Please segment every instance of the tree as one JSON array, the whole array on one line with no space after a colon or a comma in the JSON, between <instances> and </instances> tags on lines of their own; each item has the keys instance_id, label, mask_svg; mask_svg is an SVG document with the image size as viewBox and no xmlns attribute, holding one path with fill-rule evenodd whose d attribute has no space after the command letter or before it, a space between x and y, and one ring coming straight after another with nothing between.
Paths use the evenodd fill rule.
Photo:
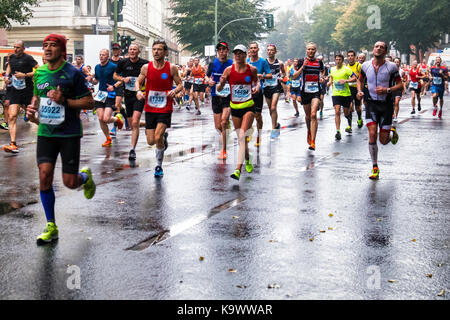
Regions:
<instances>
[{"instance_id":1,"label":"tree","mask_svg":"<svg viewBox=\"0 0 450 320\"><path fill-rule=\"evenodd\" d=\"M183 44L187 50L199 55L203 55L204 51L204 46L214 43L215 0L171 0L170 3L174 16L164 23L176 34L181 44ZM231 46L241 43L247 45L249 42L261 39L261 34L267 31L265 18L265 14L270 13L271 10L264 9L266 0L219 0L218 5L218 31L227 23L234 19L255 17L260 19L240 21L229 25L223 29L219 36L219 40L225 41Z\"/></svg>"},{"instance_id":2,"label":"tree","mask_svg":"<svg viewBox=\"0 0 450 320\"><path fill-rule=\"evenodd\" d=\"M14 21L23 24L27 23L32 16L32 12L31 7L37 5L38 0L1 0L0 11L0 28L11 29L11 22Z\"/></svg>"},{"instance_id":3,"label":"tree","mask_svg":"<svg viewBox=\"0 0 450 320\"><path fill-rule=\"evenodd\" d=\"M283 11L278 14L276 18L276 29L269 33L269 34L265 40L266 45L272 43L277 45L277 57L283 61L285 61L290 58L302 57L305 55L306 47L306 37L309 31L310 27L306 22L303 16L297 16L294 11L290 10L291 11Z\"/></svg>"}]
</instances>

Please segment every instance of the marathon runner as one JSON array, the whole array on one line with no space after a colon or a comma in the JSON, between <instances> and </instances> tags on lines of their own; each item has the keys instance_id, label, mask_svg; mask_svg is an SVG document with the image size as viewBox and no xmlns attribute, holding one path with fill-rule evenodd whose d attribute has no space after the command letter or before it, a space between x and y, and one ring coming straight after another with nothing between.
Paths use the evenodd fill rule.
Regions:
<instances>
[{"instance_id":1,"label":"marathon runner","mask_svg":"<svg viewBox=\"0 0 450 320\"><path fill-rule=\"evenodd\" d=\"M404 84L401 90L393 92L394 104L393 122L396 123L398 120L399 106L402 96L404 88ZM396 65L399 71L400 76L402 79L402 83L403 85L404 76L404 72L402 68L401 67L401 62L400 58L397 57L393 60Z\"/></svg>"},{"instance_id":2,"label":"marathon runner","mask_svg":"<svg viewBox=\"0 0 450 320\"><path fill-rule=\"evenodd\" d=\"M327 92L327 85L329 78L329 70L328 68L324 68L324 72L322 77L320 78L323 78L323 82L320 83L320 99L319 108L320 112L319 113L320 119L323 119L324 98L324 97ZM323 63L323 56L319 56L317 59Z\"/></svg>"},{"instance_id":3,"label":"marathon runner","mask_svg":"<svg viewBox=\"0 0 450 320\"><path fill-rule=\"evenodd\" d=\"M112 116L116 107L115 102L117 88L121 85L120 81L115 82L113 78L117 65L109 61L109 56L110 54L108 49L102 49L99 54L100 64L96 65L94 77L89 81L95 85L99 84L98 90L95 94L94 99L95 103L95 107L100 125L100 127L106 137L106 141L102 145L102 147L108 147L112 145L112 141L108 125L109 123L113 123L118 126L119 130L123 127L122 115L119 113L114 117Z\"/></svg>"},{"instance_id":4,"label":"marathon runner","mask_svg":"<svg viewBox=\"0 0 450 320\"><path fill-rule=\"evenodd\" d=\"M171 127L171 120L173 109L173 100L175 96L183 90L183 85L176 66L164 60L168 53L168 47L165 41L161 40L153 41L152 50L154 61L143 66L135 85L136 96L138 100L145 102L145 114L147 143L152 146L156 144L156 159L157 163L154 174L155 177L162 177L163 173L162 164L164 156L164 152L168 146L166 129ZM145 83L145 95L139 90ZM173 82L176 84L176 88L172 90Z\"/></svg>"},{"instance_id":5,"label":"marathon runner","mask_svg":"<svg viewBox=\"0 0 450 320\"><path fill-rule=\"evenodd\" d=\"M343 65L344 57L342 54L335 54L335 60L336 66L331 68L330 73L330 79L327 85L328 87L333 85L332 96L333 105L335 109L335 122L337 131L335 136L336 140L341 140L340 124L341 112L341 107L344 107L344 114L348 121L349 126L347 127L345 131L352 134L351 121L352 123L351 110L352 97L349 84L357 80L357 78L353 71L347 66Z\"/></svg>"},{"instance_id":6,"label":"marathon runner","mask_svg":"<svg viewBox=\"0 0 450 320\"><path fill-rule=\"evenodd\" d=\"M358 126L358 128L362 128L363 124L362 115L361 100L357 99L356 94L357 96L356 80L354 82L349 83L352 99L352 107L349 111L353 112L353 107L355 108L358 118L357 122ZM357 61L356 60L356 52L352 50L347 51L348 66L356 77L356 79L360 76L361 70L361 64ZM350 126L351 128L351 123Z\"/></svg>"},{"instance_id":7,"label":"marathon runner","mask_svg":"<svg viewBox=\"0 0 450 320\"><path fill-rule=\"evenodd\" d=\"M298 58L295 58L293 64L292 68L290 68L290 73L289 71L291 85L290 92L295 110L296 112L294 116L299 117L298 103L302 104L301 103L301 92L302 80L302 76L301 74L294 78L293 75L300 67Z\"/></svg>"},{"instance_id":8,"label":"marathon runner","mask_svg":"<svg viewBox=\"0 0 450 320\"><path fill-rule=\"evenodd\" d=\"M82 55L77 55L76 58L74 66L83 74L86 79L87 75L88 77L90 73L87 67L84 63L84 59Z\"/></svg>"},{"instance_id":9,"label":"marathon runner","mask_svg":"<svg viewBox=\"0 0 450 320\"><path fill-rule=\"evenodd\" d=\"M367 79L368 95L365 99L367 104L366 107L366 123L369 133L369 152L372 160L373 168L369 179L379 179L379 169L377 161L378 153L377 139L378 135L378 126L380 127L379 140L384 146L390 142L396 144L399 138L395 128L396 127L392 127L393 102L392 97L392 92L402 90L403 84L396 65L385 60L385 56L388 50L385 42L380 41L375 43L373 51L374 58L370 61L364 63L361 67L361 74L357 82L358 96L361 99L364 95L363 88ZM396 85L391 87L392 82Z\"/></svg>"},{"instance_id":10,"label":"marathon runner","mask_svg":"<svg viewBox=\"0 0 450 320\"><path fill-rule=\"evenodd\" d=\"M292 67L293 67L293 63L291 59L288 59L286 62L285 66L286 82L282 81L281 84L283 87L285 98L285 102L288 103L290 102L290 98L291 96L290 92L291 82L290 76Z\"/></svg>"},{"instance_id":11,"label":"marathon runner","mask_svg":"<svg viewBox=\"0 0 450 320\"><path fill-rule=\"evenodd\" d=\"M430 82L429 73L429 69L425 59L424 58L422 62L420 65L420 70L423 76L420 81L422 86L421 87L421 96L426 95L426 94L429 89Z\"/></svg>"},{"instance_id":12,"label":"marathon runner","mask_svg":"<svg viewBox=\"0 0 450 320\"><path fill-rule=\"evenodd\" d=\"M277 49L275 44L269 44L267 47L267 52L268 58L266 59L269 65L272 74L272 78L264 80L264 90L263 92L266 99L267 105L269 106L270 114L272 121L272 129L270 137L273 139L278 137L280 134L280 130L281 126L278 122L277 106L280 94L284 91L281 84L281 79L286 77L284 64L276 58Z\"/></svg>"},{"instance_id":13,"label":"marathon runner","mask_svg":"<svg viewBox=\"0 0 450 320\"><path fill-rule=\"evenodd\" d=\"M230 177L239 181L240 178L242 166L245 158L245 166L248 173L253 172L253 167L248 148L248 141L246 137L252 125L255 115L255 104L252 97L259 91L260 83L258 80L257 68L246 63L247 49L244 45L240 44L233 49L234 57L234 64L226 68L220 80L217 90L222 92L228 80L231 91L231 101L230 105L233 124L238 136L239 146L237 168Z\"/></svg>"},{"instance_id":14,"label":"marathon runner","mask_svg":"<svg viewBox=\"0 0 450 320\"><path fill-rule=\"evenodd\" d=\"M440 119L442 116L442 111L444 103L445 81L448 80L448 69L441 65L442 61L442 57L436 57L435 65L431 67L430 73L431 77L431 83L432 85L431 90L433 98L433 105L434 107L433 112L433 116L436 116L437 110L438 110L437 105L439 98L440 106L438 116Z\"/></svg>"},{"instance_id":15,"label":"marathon runner","mask_svg":"<svg viewBox=\"0 0 450 320\"><path fill-rule=\"evenodd\" d=\"M189 112L190 110L193 99L193 86L194 80L192 74L193 60L192 58L188 61L187 66L183 74L184 82L184 86L186 93L188 102L186 108Z\"/></svg>"},{"instance_id":16,"label":"marathon runner","mask_svg":"<svg viewBox=\"0 0 450 320\"><path fill-rule=\"evenodd\" d=\"M131 149L129 153L129 160L132 161L136 160L136 154L135 150L139 136L140 120L145 104L145 100L138 100L136 96L136 90L135 83L141 71L142 67L150 61L139 57L140 49L137 44L130 44L128 52L129 57L124 59L118 63L117 68L114 74L114 80L123 82L125 87L124 96L128 123L131 123L132 128Z\"/></svg>"},{"instance_id":17,"label":"marathon runner","mask_svg":"<svg viewBox=\"0 0 450 320\"><path fill-rule=\"evenodd\" d=\"M33 76L38 64L33 57L25 53L25 49L23 41L14 41L14 53L10 56L8 65L6 69L7 78L6 83L12 85L9 98L10 98L10 104L8 108L8 125L11 144L3 146L3 151L11 153L18 153L19 149L16 143L17 131L17 118L21 108L25 109L30 103L33 96Z\"/></svg>"},{"instance_id":18,"label":"marathon runner","mask_svg":"<svg viewBox=\"0 0 450 320\"><path fill-rule=\"evenodd\" d=\"M131 128L129 124L127 119L127 115L124 108L122 104L124 95L124 85L125 84L121 83L120 84L115 90L116 95L115 102L115 109L116 107L114 114L119 113L121 113L125 123L125 126L126 130L131 130ZM112 46L112 55L109 61L113 63L117 66L121 60L123 60L124 59L120 56L121 52L121 47L119 43L114 43ZM111 135L115 135L116 129L116 125L114 125L114 127L111 131Z\"/></svg>"},{"instance_id":19,"label":"marathon runner","mask_svg":"<svg viewBox=\"0 0 450 320\"><path fill-rule=\"evenodd\" d=\"M415 98L417 98L418 104L418 111L421 111L421 85L420 78L421 80L424 76L421 72L421 70L418 65L417 60L413 61L413 62L409 71L409 79L410 83L409 85L409 89L411 92L411 100L412 110L411 114L415 114Z\"/></svg>"},{"instance_id":20,"label":"marathon runner","mask_svg":"<svg viewBox=\"0 0 450 320\"><path fill-rule=\"evenodd\" d=\"M12 86L12 84L10 80L8 75L4 71L3 75L6 87L5 90L5 95L2 105L3 103L3 110L4 120L0 125L0 129L7 130L9 130L8 124L9 114L9 108L11 96ZM9 63L10 53L8 53L6 62L4 67L6 69Z\"/></svg>"},{"instance_id":21,"label":"marathon runner","mask_svg":"<svg viewBox=\"0 0 450 320\"><path fill-rule=\"evenodd\" d=\"M219 160L223 160L227 159L227 154L226 150L227 142L227 131L230 114L230 87L228 83L225 84L223 91L217 91L216 88L225 69L233 64L232 60L228 58L229 48L227 42L220 42L216 45L217 57L208 68L207 75L210 79L208 84L211 88L212 102L212 108L214 115L214 121L216 130L221 134L222 150L218 158Z\"/></svg>"},{"instance_id":22,"label":"marathon runner","mask_svg":"<svg viewBox=\"0 0 450 320\"><path fill-rule=\"evenodd\" d=\"M53 187L54 170L58 155L61 154L63 183L67 187L74 190L83 185L85 198L90 199L95 195L96 186L93 180L91 171L87 166L79 172L80 154L80 142L82 135L82 125L79 116L81 109L92 109L95 105L82 73L66 61L66 39L63 35L51 34L44 39L43 45L44 55L48 63L37 69L34 78L34 95L30 104L27 109L27 115L29 120L39 125L37 135L37 162L39 170L40 190L40 196L47 220L47 225L43 233L37 237L37 244L42 245L58 239L58 229L55 222L55 193Z\"/></svg>"},{"instance_id":23,"label":"marathon runner","mask_svg":"<svg viewBox=\"0 0 450 320\"><path fill-rule=\"evenodd\" d=\"M304 58L299 60L300 69L295 72L293 76L295 78L303 72L301 98L305 113L305 121L307 125L307 140L310 150L316 150L315 142L318 126L317 115L317 111L319 107L320 99L320 84L323 83L324 67L323 63L319 60L315 58L315 56L317 49L315 43L309 42L306 47L306 52L307 56Z\"/></svg>"},{"instance_id":24,"label":"marathon runner","mask_svg":"<svg viewBox=\"0 0 450 320\"><path fill-rule=\"evenodd\" d=\"M194 82L193 85L193 99L197 110L196 115L200 115L201 113L200 108L199 97L202 103L202 106L204 106L204 100L205 86L203 85L205 80L205 71L204 67L199 64L199 58L195 58L194 60L194 64L192 68L192 74Z\"/></svg>"},{"instance_id":25,"label":"marathon runner","mask_svg":"<svg viewBox=\"0 0 450 320\"><path fill-rule=\"evenodd\" d=\"M262 111L263 106L264 102L263 87L263 80L270 79L272 78L271 70L269 64L267 60L259 57L259 47L257 42L251 42L249 45L247 63L257 68L257 75L260 80L259 90L256 90L252 97L254 102L255 110L255 116L257 127L257 137L255 145L257 147L259 147L261 143L261 134L263 126Z\"/></svg>"}]
</instances>

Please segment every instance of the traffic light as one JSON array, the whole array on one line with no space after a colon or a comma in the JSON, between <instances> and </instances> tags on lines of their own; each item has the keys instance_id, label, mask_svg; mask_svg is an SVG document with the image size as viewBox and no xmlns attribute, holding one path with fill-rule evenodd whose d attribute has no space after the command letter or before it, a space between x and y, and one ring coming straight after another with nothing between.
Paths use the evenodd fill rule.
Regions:
<instances>
[{"instance_id":1,"label":"traffic light","mask_svg":"<svg viewBox=\"0 0 450 320\"><path fill-rule=\"evenodd\" d=\"M134 38L128 35L128 36L123 35L121 36L120 37L120 41L122 49L122 54L124 55L128 53L128 51L129 47L134 40L136 40L136 38Z\"/></svg>"},{"instance_id":2,"label":"traffic light","mask_svg":"<svg viewBox=\"0 0 450 320\"><path fill-rule=\"evenodd\" d=\"M266 25L268 29L273 29L274 27L274 19L273 14L267 14L266 17Z\"/></svg>"},{"instance_id":3,"label":"traffic light","mask_svg":"<svg viewBox=\"0 0 450 320\"><path fill-rule=\"evenodd\" d=\"M117 1L117 22L123 22L123 15L122 13L124 5L124 0L115 0L111 0L111 19L114 20L114 5L115 1Z\"/></svg>"}]
</instances>

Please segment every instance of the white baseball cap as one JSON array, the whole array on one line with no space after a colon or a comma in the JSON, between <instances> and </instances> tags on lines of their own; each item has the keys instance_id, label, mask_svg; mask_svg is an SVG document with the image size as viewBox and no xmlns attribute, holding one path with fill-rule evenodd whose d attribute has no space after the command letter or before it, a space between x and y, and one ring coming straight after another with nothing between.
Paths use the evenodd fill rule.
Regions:
<instances>
[{"instance_id":1,"label":"white baseball cap","mask_svg":"<svg viewBox=\"0 0 450 320\"><path fill-rule=\"evenodd\" d=\"M240 44L238 45L236 45L233 50L233 54L236 50L239 50L245 53L247 53L247 49L244 45Z\"/></svg>"}]
</instances>

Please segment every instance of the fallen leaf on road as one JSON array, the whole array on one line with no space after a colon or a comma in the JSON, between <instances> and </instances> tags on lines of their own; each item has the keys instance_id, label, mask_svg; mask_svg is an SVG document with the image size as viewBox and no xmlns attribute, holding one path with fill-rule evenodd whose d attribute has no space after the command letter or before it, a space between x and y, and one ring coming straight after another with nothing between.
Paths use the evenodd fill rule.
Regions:
<instances>
[{"instance_id":1,"label":"fallen leaf on road","mask_svg":"<svg viewBox=\"0 0 450 320\"><path fill-rule=\"evenodd\" d=\"M120 200L119 199L118 204L123 204L126 202L122 200Z\"/></svg>"},{"instance_id":2,"label":"fallen leaf on road","mask_svg":"<svg viewBox=\"0 0 450 320\"><path fill-rule=\"evenodd\" d=\"M331 212L329 215L329 217L333 217L334 216Z\"/></svg>"},{"instance_id":3,"label":"fallen leaf on road","mask_svg":"<svg viewBox=\"0 0 450 320\"><path fill-rule=\"evenodd\" d=\"M238 288L247 288L247 286L245 285L237 285Z\"/></svg>"},{"instance_id":4,"label":"fallen leaf on road","mask_svg":"<svg viewBox=\"0 0 450 320\"><path fill-rule=\"evenodd\" d=\"M87 240L92 240L92 237L88 237Z\"/></svg>"},{"instance_id":5,"label":"fallen leaf on road","mask_svg":"<svg viewBox=\"0 0 450 320\"><path fill-rule=\"evenodd\" d=\"M444 296L445 295L445 291L443 288L442 291L438 294L436 295L439 296Z\"/></svg>"},{"instance_id":6,"label":"fallen leaf on road","mask_svg":"<svg viewBox=\"0 0 450 320\"><path fill-rule=\"evenodd\" d=\"M415 239L410 240L413 242L414 242L418 241Z\"/></svg>"},{"instance_id":7,"label":"fallen leaf on road","mask_svg":"<svg viewBox=\"0 0 450 320\"><path fill-rule=\"evenodd\" d=\"M328 227L328 230L334 230L334 227Z\"/></svg>"},{"instance_id":8,"label":"fallen leaf on road","mask_svg":"<svg viewBox=\"0 0 450 320\"><path fill-rule=\"evenodd\" d=\"M397 280L388 280L388 282L393 283L397 282L395 281Z\"/></svg>"},{"instance_id":9,"label":"fallen leaf on road","mask_svg":"<svg viewBox=\"0 0 450 320\"><path fill-rule=\"evenodd\" d=\"M202 257L201 255L199 258L200 261L203 261L204 259L203 255Z\"/></svg>"},{"instance_id":10,"label":"fallen leaf on road","mask_svg":"<svg viewBox=\"0 0 450 320\"><path fill-rule=\"evenodd\" d=\"M232 216L233 219L239 219L239 216Z\"/></svg>"},{"instance_id":11,"label":"fallen leaf on road","mask_svg":"<svg viewBox=\"0 0 450 320\"><path fill-rule=\"evenodd\" d=\"M276 284L269 284L268 287L270 289L279 289L280 287L280 285Z\"/></svg>"},{"instance_id":12,"label":"fallen leaf on road","mask_svg":"<svg viewBox=\"0 0 450 320\"><path fill-rule=\"evenodd\" d=\"M426 277L431 278L432 278L432 274L426 274Z\"/></svg>"},{"instance_id":13,"label":"fallen leaf on road","mask_svg":"<svg viewBox=\"0 0 450 320\"><path fill-rule=\"evenodd\" d=\"M320 230L320 233L325 233L327 231L324 230Z\"/></svg>"},{"instance_id":14,"label":"fallen leaf on road","mask_svg":"<svg viewBox=\"0 0 450 320\"><path fill-rule=\"evenodd\" d=\"M227 270L231 273L235 273L238 271L234 269L232 269Z\"/></svg>"},{"instance_id":15,"label":"fallen leaf on road","mask_svg":"<svg viewBox=\"0 0 450 320\"><path fill-rule=\"evenodd\" d=\"M274 243L278 242L278 240L269 240L270 243Z\"/></svg>"},{"instance_id":16,"label":"fallen leaf on road","mask_svg":"<svg viewBox=\"0 0 450 320\"><path fill-rule=\"evenodd\" d=\"M382 221L382 218L378 218L377 221L380 222Z\"/></svg>"},{"instance_id":17,"label":"fallen leaf on road","mask_svg":"<svg viewBox=\"0 0 450 320\"><path fill-rule=\"evenodd\" d=\"M314 241L314 238L313 237L309 239L310 242Z\"/></svg>"}]
</instances>

